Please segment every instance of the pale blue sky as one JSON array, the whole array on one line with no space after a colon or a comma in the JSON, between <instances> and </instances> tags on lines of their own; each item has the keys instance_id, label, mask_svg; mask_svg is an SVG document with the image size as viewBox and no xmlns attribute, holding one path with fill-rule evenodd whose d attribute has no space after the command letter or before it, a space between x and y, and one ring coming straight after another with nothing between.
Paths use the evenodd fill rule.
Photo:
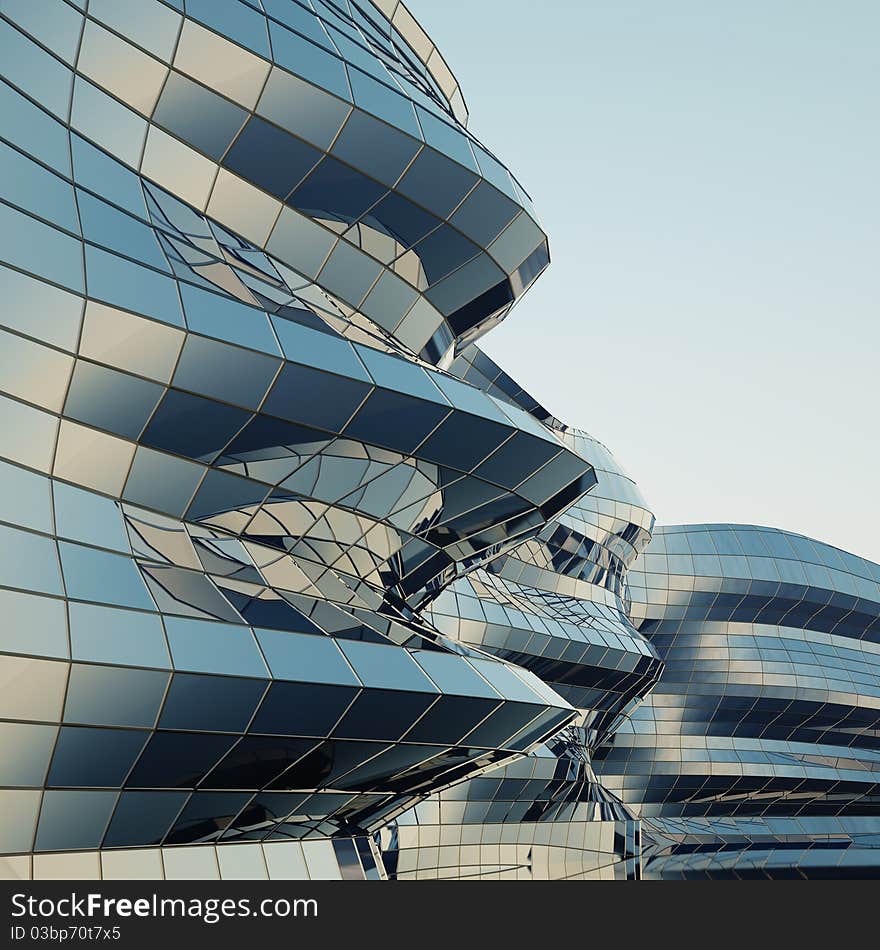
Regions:
<instances>
[{"instance_id":1,"label":"pale blue sky","mask_svg":"<svg viewBox=\"0 0 880 950\"><path fill-rule=\"evenodd\" d=\"M529 191L550 238L552 265L503 324L483 339L486 351L556 415L604 440L637 481L662 523L729 521L773 525L806 534L880 561L880 452L877 419L880 387L880 4L873 0L667 0L411 0L410 7L443 52L461 84L470 109L472 130L507 163Z\"/></svg>"}]
</instances>

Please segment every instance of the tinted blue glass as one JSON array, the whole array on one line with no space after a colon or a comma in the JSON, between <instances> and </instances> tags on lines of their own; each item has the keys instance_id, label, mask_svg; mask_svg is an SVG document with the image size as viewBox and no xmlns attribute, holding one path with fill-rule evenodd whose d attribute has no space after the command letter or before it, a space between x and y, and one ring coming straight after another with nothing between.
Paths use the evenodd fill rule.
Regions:
<instances>
[{"instance_id":1,"label":"tinted blue glass","mask_svg":"<svg viewBox=\"0 0 880 950\"><path fill-rule=\"evenodd\" d=\"M293 421L339 432L357 408L370 389L368 385L357 380L348 379L297 365L286 365L274 385L263 407L264 411Z\"/></svg>"},{"instance_id":2,"label":"tinted blue glass","mask_svg":"<svg viewBox=\"0 0 880 950\"><path fill-rule=\"evenodd\" d=\"M480 182L457 211L451 217L450 222L483 247L487 246L519 212L518 206L486 182Z\"/></svg>"},{"instance_id":3,"label":"tinted blue glass","mask_svg":"<svg viewBox=\"0 0 880 950\"><path fill-rule=\"evenodd\" d=\"M339 58L292 32L270 21L269 28L271 34L275 61L288 70L318 85L344 99L352 100L345 67Z\"/></svg>"},{"instance_id":4,"label":"tinted blue glass","mask_svg":"<svg viewBox=\"0 0 880 950\"><path fill-rule=\"evenodd\" d=\"M175 386L250 408L256 408L263 399L280 364L279 360L248 350L236 348L202 337L188 336L176 368L173 382Z\"/></svg>"},{"instance_id":5,"label":"tinted blue glass","mask_svg":"<svg viewBox=\"0 0 880 950\"><path fill-rule=\"evenodd\" d=\"M244 732L266 688L265 681L225 676L207 676L177 673L173 676L159 722L161 728L175 729Z\"/></svg>"},{"instance_id":6,"label":"tinted blue glass","mask_svg":"<svg viewBox=\"0 0 880 950\"><path fill-rule=\"evenodd\" d=\"M62 592L60 575L54 543L49 539L0 525L0 569L7 585L45 593L58 594Z\"/></svg>"},{"instance_id":7,"label":"tinted blue glass","mask_svg":"<svg viewBox=\"0 0 880 950\"><path fill-rule=\"evenodd\" d=\"M158 845L171 826L187 798L187 792L152 792L124 791L120 797L104 841L104 847Z\"/></svg>"},{"instance_id":8,"label":"tinted blue glass","mask_svg":"<svg viewBox=\"0 0 880 950\"><path fill-rule=\"evenodd\" d=\"M56 283L82 293L83 287L82 246L80 241L9 206L0 204L0 259L16 267L32 273L37 273Z\"/></svg>"},{"instance_id":9,"label":"tinted blue glass","mask_svg":"<svg viewBox=\"0 0 880 950\"><path fill-rule=\"evenodd\" d=\"M235 736L197 733L156 732L151 738L127 782L129 788L171 788L192 787L203 778L207 771L217 763L236 741Z\"/></svg>"},{"instance_id":10,"label":"tinted blue glass","mask_svg":"<svg viewBox=\"0 0 880 950\"><path fill-rule=\"evenodd\" d=\"M347 223L353 223L385 193L388 189L328 155L311 173L289 199L291 205L304 213L316 218Z\"/></svg>"},{"instance_id":11,"label":"tinted blue glass","mask_svg":"<svg viewBox=\"0 0 880 950\"><path fill-rule=\"evenodd\" d=\"M407 199L395 194L389 194L365 215L363 223L384 233L395 239L404 248L410 248L440 224L440 220L419 208Z\"/></svg>"},{"instance_id":12,"label":"tinted blue glass","mask_svg":"<svg viewBox=\"0 0 880 950\"><path fill-rule=\"evenodd\" d=\"M169 616L165 623L169 643L176 668L204 672L232 674L261 677L267 674L250 630L246 627Z\"/></svg>"},{"instance_id":13,"label":"tinted blue glass","mask_svg":"<svg viewBox=\"0 0 880 950\"><path fill-rule=\"evenodd\" d=\"M358 110L354 110L333 145L333 153L385 184L393 185L421 146L421 142L414 139Z\"/></svg>"},{"instance_id":14,"label":"tinted blue glass","mask_svg":"<svg viewBox=\"0 0 880 950\"><path fill-rule=\"evenodd\" d=\"M321 151L257 117L252 117L236 140L224 161L225 166L282 200L291 192L321 157Z\"/></svg>"},{"instance_id":15,"label":"tinted blue glass","mask_svg":"<svg viewBox=\"0 0 880 950\"><path fill-rule=\"evenodd\" d=\"M98 848L117 797L117 791L77 791L47 790L43 796L35 845L36 851L77 850Z\"/></svg>"},{"instance_id":16,"label":"tinted blue glass","mask_svg":"<svg viewBox=\"0 0 880 950\"><path fill-rule=\"evenodd\" d=\"M78 664L74 663L71 668L65 707L65 722L99 725L141 727L151 727L155 722L168 680L168 674L164 672Z\"/></svg>"},{"instance_id":17,"label":"tinted blue glass","mask_svg":"<svg viewBox=\"0 0 880 950\"><path fill-rule=\"evenodd\" d=\"M189 329L211 337L217 337L242 346L261 350L270 353L277 353L278 348L264 311L246 305L232 298L195 287L188 283L181 283L180 288Z\"/></svg>"},{"instance_id":18,"label":"tinted blue glass","mask_svg":"<svg viewBox=\"0 0 880 950\"><path fill-rule=\"evenodd\" d=\"M145 743L149 733L136 730L102 729L79 727L62 727L58 736L48 780L49 786L88 787L117 787L121 785Z\"/></svg>"},{"instance_id":19,"label":"tinted blue glass","mask_svg":"<svg viewBox=\"0 0 880 950\"><path fill-rule=\"evenodd\" d=\"M445 224L430 234L415 246L415 252L418 256L430 284L435 283L472 258L479 253L479 248L459 232Z\"/></svg>"},{"instance_id":20,"label":"tinted blue glass","mask_svg":"<svg viewBox=\"0 0 880 950\"><path fill-rule=\"evenodd\" d=\"M358 693L355 687L305 683L280 682L272 684L249 731L256 733L266 733L278 735L327 736Z\"/></svg>"},{"instance_id":21,"label":"tinted blue glass","mask_svg":"<svg viewBox=\"0 0 880 950\"><path fill-rule=\"evenodd\" d=\"M161 622L158 615L127 611L87 604L71 603L69 607L72 655L74 659L79 660L125 665L168 668L170 664Z\"/></svg>"},{"instance_id":22,"label":"tinted blue glass","mask_svg":"<svg viewBox=\"0 0 880 950\"><path fill-rule=\"evenodd\" d=\"M68 596L78 599L95 601L150 610L155 609L136 566L130 558L93 549L62 541L59 546Z\"/></svg>"},{"instance_id":23,"label":"tinted blue glass","mask_svg":"<svg viewBox=\"0 0 880 950\"><path fill-rule=\"evenodd\" d=\"M163 386L91 363L78 361L74 371L63 413L68 417L111 432L132 440L137 438L153 411L164 391Z\"/></svg>"},{"instance_id":24,"label":"tinted blue glass","mask_svg":"<svg viewBox=\"0 0 880 950\"><path fill-rule=\"evenodd\" d=\"M171 72L153 115L153 121L162 126L216 161L220 159L243 124L248 114L244 110L176 72Z\"/></svg>"},{"instance_id":25,"label":"tinted blue glass","mask_svg":"<svg viewBox=\"0 0 880 950\"><path fill-rule=\"evenodd\" d=\"M346 435L408 454L428 435L450 410L434 403L427 403L399 393L376 389L358 411L346 428Z\"/></svg>"},{"instance_id":26,"label":"tinted blue glass","mask_svg":"<svg viewBox=\"0 0 880 950\"><path fill-rule=\"evenodd\" d=\"M4 197L18 206L67 230L79 234L79 227L73 195L73 190L70 184L18 151L0 142L0 179L8 183L15 182L15 187L4 190Z\"/></svg>"},{"instance_id":27,"label":"tinted blue glass","mask_svg":"<svg viewBox=\"0 0 880 950\"><path fill-rule=\"evenodd\" d=\"M64 126L49 116L4 81L0 81L0 112L4 117L3 137L64 175L70 175L70 157L67 145L67 134Z\"/></svg>"},{"instance_id":28,"label":"tinted blue glass","mask_svg":"<svg viewBox=\"0 0 880 950\"><path fill-rule=\"evenodd\" d=\"M186 13L236 42L254 51L264 58L270 58L265 17L243 3L237 2L218 4L213 0L186 0Z\"/></svg>"},{"instance_id":29,"label":"tinted blue glass","mask_svg":"<svg viewBox=\"0 0 880 950\"><path fill-rule=\"evenodd\" d=\"M170 389L166 394L151 420L142 438L144 444L199 460L210 461L226 446L252 415L245 410L220 404L207 399Z\"/></svg>"},{"instance_id":30,"label":"tinted blue glass","mask_svg":"<svg viewBox=\"0 0 880 950\"><path fill-rule=\"evenodd\" d=\"M477 181L477 177L457 163L451 161L433 149L425 148L407 170L397 186L397 190L442 217L448 216L470 190Z\"/></svg>"},{"instance_id":31,"label":"tinted blue glass","mask_svg":"<svg viewBox=\"0 0 880 950\"><path fill-rule=\"evenodd\" d=\"M326 636L290 633L284 631L256 630L256 635L274 677L278 679L334 684L361 685L345 660L333 640Z\"/></svg>"},{"instance_id":32,"label":"tinted blue glass","mask_svg":"<svg viewBox=\"0 0 880 950\"><path fill-rule=\"evenodd\" d=\"M86 192L77 188L77 197L85 240L108 247L117 249L127 256L156 268L170 273L170 268L152 228Z\"/></svg>"},{"instance_id":33,"label":"tinted blue glass","mask_svg":"<svg viewBox=\"0 0 880 950\"><path fill-rule=\"evenodd\" d=\"M90 245L86 245L86 266L90 296L138 313L142 313L164 322L180 326L184 326L176 285L169 277Z\"/></svg>"}]
</instances>

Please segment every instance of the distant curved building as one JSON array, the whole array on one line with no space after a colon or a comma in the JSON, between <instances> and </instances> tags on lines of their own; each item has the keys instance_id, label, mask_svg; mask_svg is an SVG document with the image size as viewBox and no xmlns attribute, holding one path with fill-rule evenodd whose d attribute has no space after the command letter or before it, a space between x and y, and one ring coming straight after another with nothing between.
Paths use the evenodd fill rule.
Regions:
<instances>
[{"instance_id":1,"label":"distant curved building","mask_svg":"<svg viewBox=\"0 0 880 950\"><path fill-rule=\"evenodd\" d=\"M656 877L708 877L875 876L880 864L880 566L808 538L780 530L738 525L696 525L659 528L629 578L633 621L664 660L665 670L651 694L595 756L600 781L642 819L644 876Z\"/></svg>"},{"instance_id":2,"label":"distant curved building","mask_svg":"<svg viewBox=\"0 0 880 950\"><path fill-rule=\"evenodd\" d=\"M591 878L776 869L779 874L870 868L874 813L874 637L878 622L877 567L790 536L737 529L663 529L651 540L655 519L633 483L598 441L559 422L477 346L549 264L548 242L521 184L469 130L463 94L439 51L399 0L43 0L6 0L0 7L0 647L0 876L27 878Z\"/></svg>"}]
</instances>

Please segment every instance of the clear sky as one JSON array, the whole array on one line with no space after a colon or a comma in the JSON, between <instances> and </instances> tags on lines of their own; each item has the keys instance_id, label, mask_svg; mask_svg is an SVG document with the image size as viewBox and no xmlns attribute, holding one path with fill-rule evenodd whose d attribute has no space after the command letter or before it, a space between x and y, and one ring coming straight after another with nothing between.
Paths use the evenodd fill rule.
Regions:
<instances>
[{"instance_id":1,"label":"clear sky","mask_svg":"<svg viewBox=\"0 0 880 950\"><path fill-rule=\"evenodd\" d=\"M661 523L746 522L788 528L880 561L880 59L880 3L870 0L409 0L409 6L443 52L461 84L471 112L470 128L514 171L531 195L550 238L552 265L502 325L482 340L486 351L556 415L603 440L638 482Z\"/></svg>"}]
</instances>

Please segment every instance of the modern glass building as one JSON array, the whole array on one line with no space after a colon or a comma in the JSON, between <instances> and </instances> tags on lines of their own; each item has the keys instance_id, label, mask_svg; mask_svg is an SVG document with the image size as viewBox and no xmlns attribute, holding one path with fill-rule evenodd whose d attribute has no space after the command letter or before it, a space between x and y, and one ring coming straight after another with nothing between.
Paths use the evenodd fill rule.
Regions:
<instances>
[{"instance_id":1,"label":"modern glass building","mask_svg":"<svg viewBox=\"0 0 880 950\"><path fill-rule=\"evenodd\" d=\"M403 4L390 0L4 0L0 6L0 707L0 875L24 878L577 878L739 872L808 873L873 867L873 632L880 627L880 567L792 536L737 528L659 530L636 486L601 444L556 419L480 351L477 340L501 320L549 262L548 244L522 185L467 128L467 106L445 60ZM773 712L767 735L754 724Z\"/></svg>"}]
</instances>

